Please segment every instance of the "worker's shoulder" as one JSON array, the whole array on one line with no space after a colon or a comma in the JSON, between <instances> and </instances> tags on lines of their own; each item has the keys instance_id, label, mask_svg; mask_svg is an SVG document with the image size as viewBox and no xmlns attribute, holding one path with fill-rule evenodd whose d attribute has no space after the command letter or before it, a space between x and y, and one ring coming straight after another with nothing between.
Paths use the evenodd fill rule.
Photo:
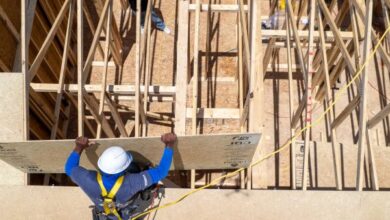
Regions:
<instances>
[{"instance_id":1,"label":"worker's shoulder","mask_svg":"<svg viewBox=\"0 0 390 220\"><path fill-rule=\"evenodd\" d=\"M142 171L144 172L134 173L128 173L125 175L123 185L126 187L123 187L127 189L132 193L134 193L140 190L142 190L151 185L152 183L152 181L148 171Z\"/></svg>"},{"instance_id":2,"label":"worker's shoulder","mask_svg":"<svg viewBox=\"0 0 390 220\"><path fill-rule=\"evenodd\" d=\"M80 186L84 186L89 185L97 181L97 172L92 170L88 170L83 167L79 166L72 168L71 177L72 181L76 183L76 184Z\"/></svg>"},{"instance_id":3,"label":"worker's shoulder","mask_svg":"<svg viewBox=\"0 0 390 220\"><path fill-rule=\"evenodd\" d=\"M86 168L79 166L72 168L72 176L77 176L92 177L96 178L97 174L97 171L91 170L86 169Z\"/></svg>"},{"instance_id":4,"label":"worker's shoulder","mask_svg":"<svg viewBox=\"0 0 390 220\"><path fill-rule=\"evenodd\" d=\"M139 180L144 180L144 179L148 180L149 178L149 173L146 171L141 171L143 172L133 173L129 173L125 174L124 180L127 182L131 182Z\"/></svg>"}]
</instances>

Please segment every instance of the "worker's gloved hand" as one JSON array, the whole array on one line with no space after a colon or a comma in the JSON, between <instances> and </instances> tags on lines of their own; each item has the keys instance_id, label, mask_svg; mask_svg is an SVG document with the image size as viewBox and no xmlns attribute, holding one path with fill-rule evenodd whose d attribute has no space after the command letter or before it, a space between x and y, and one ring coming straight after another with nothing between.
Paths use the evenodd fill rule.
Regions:
<instances>
[{"instance_id":1,"label":"worker's gloved hand","mask_svg":"<svg viewBox=\"0 0 390 220\"><path fill-rule=\"evenodd\" d=\"M75 145L76 143L75 150L76 152L80 153L90 145L89 140L87 137L77 137L75 140Z\"/></svg>"},{"instance_id":2,"label":"worker's gloved hand","mask_svg":"<svg viewBox=\"0 0 390 220\"><path fill-rule=\"evenodd\" d=\"M177 139L176 135L173 133L166 133L161 136L161 141L168 147L173 147Z\"/></svg>"}]
</instances>

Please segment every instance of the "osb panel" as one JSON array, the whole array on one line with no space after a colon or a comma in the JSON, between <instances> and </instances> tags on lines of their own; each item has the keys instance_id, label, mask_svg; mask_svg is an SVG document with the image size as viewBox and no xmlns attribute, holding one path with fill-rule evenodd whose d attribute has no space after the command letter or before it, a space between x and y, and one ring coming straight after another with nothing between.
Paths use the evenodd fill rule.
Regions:
<instances>
[{"instance_id":1,"label":"osb panel","mask_svg":"<svg viewBox=\"0 0 390 220\"><path fill-rule=\"evenodd\" d=\"M206 169L223 169L245 167L249 165L254 154L258 143L260 139L260 134L232 134L228 135L187 136L178 137L177 145L174 148L174 158L172 166L173 170ZM0 158L8 163L21 170L28 173L64 173L64 163L73 148L74 140L57 140L55 141L39 141L4 143L0 143ZM98 156L106 149L111 146L121 146L126 150L131 152L135 161L150 164L158 164L161 158L164 146L159 137L151 137L148 138L101 139L95 141L95 145L87 149L81 160L81 165L91 169L96 168Z\"/></svg>"}]
</instances>

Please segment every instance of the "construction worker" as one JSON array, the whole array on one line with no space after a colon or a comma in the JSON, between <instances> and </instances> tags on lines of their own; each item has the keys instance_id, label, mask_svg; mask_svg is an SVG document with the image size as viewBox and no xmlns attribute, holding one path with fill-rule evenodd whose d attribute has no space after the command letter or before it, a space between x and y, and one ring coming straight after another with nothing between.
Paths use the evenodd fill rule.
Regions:
<instances>
[{"instance_id":1,"label":"construction worker","mask_svg":"<svg viewBox=\"0 0 390 220\"><path fill-rule=\"evenodd\" d=\"M172 162L173 152L172 148L176 141L176 135L172 133L168 133L161 136L161 140L166 146L159 165L158 166L139 173L130 173L126 172L133 160L132 155L120 147L113 146L105 150L99 158L97 164L100 171L87 170L79 165L80 157L84 149L92 145L86 137L78 137L75 141L75 147L73 151L70 155L65 165L65 173L85 192L95 205L98 212L98 218L93 219L129 219L131 216L123 204L127 204L130 199L139 192L164 179L167 175ZM117 208L122 207L123 209Z\"/></svg>"},{"instance_id":2,"label":"construction worker","mask_svg":"<svg viewBox=\"0 0 390 220\"><path fill-rule=\"evenodd\" d=\"M155 24L156 28L166 33L166 34L170 34L172 32L171 31L166 25L162 19L162 18L159 17L153 9L151 11L151 18L153 23ZM141 2L141 33L143 33L144 28L144 24L147 8L148 4L148 0L140 0ZM129 0L129 3L132 10L133 15L136 15L137 9L137 0Z\"/></svg>"}]
</instances>

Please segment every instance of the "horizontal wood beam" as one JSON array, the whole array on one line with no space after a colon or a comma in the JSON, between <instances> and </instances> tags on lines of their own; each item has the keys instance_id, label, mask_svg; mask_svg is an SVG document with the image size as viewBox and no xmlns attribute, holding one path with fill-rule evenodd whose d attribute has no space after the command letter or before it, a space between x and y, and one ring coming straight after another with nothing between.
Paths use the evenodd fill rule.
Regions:
<instances>
[{"instance_id":1,"label":"horizontal wood beam","mask_svg":"<svg viewBox=\"0 0 390 220\"><path fill-rule=\"evenodd\" d=\"M117 95L135 95L135 86L131 85L107 85L106 92ZM149 86L149 91L148 89L149 94L154 95L160 95L171 96L175 95L175 90L176 90L174 86ZM38 83L30 83L31 87L34 91L39 92L57 92L60 84ZM101 92L101 85L97 84L88 84L84 85L85 91L88 93ZM77 93L77 84L64 84L64 91L72 93ZM141 93L145 91L145 86L140 86Z\"/></svg>"},{"instance_id":2,"label":"horizontal wood beam","mask_svg":"<svg viewBox=\"0 0 390 220\"><path fill-rule=\"evenodd\" d=\"M155 94L157 95L148 95L147 100L149 102L176 102L176 101L174 96L167 96L161 95ZM111 99L117 101L115 100L122 101L133 101L135 100L135 96L133 95L118 95L112 94L111 97Z\"/></svg>"},{"instance_id":3,"label":"horizontal wood beam","mask_svg":"<svg viewBox=\"0 0 390 220\"><path fill-rule=\"evenodd\" d=\"M268 44L269 47L274 48L287 48L287 44L286 39L288 38L284 39L276 40L272 45L268 43L263 42L263 44ZM328 49L334 48L334 45L330 42L326 43L325 44L325 48ZM314 42L314 45L317 47L322 47L322 44L321 46L319 40L318 42ZM291 48L297 48L297 46L295 42L291 42ZM307 48L307 43L303 42L301 44L301 48Z\"/></svg>"},{"instance_id":4,"label":"horizontal wood beam","mask_svg":"<svg viewBox=\"0 0 390 220\"><path fill-rule=\"evenodd\" d=\"M197 118L201 118L206 119L206 118L211 119L240 119L240 111L237 107L237 109L233 108L198 108L197 113ZM187 108L186 118L192 118L192 108Z\"/></svg>"},{"instance_id":5,"label":"horizontal wood beam","mask_svg":"<svg viewBox=\"0 0 390 220\"><path fill-rule=\"evenodd\" d=\"M201 4L200 11L203 12L208 12L210 8L212 12L238 12L239 10L239 5L237 4ZM191 12L195 12L196 8L196 4L189 4L189 11ZM245 10L243 11L248 11L248 7L246 4L243 9Z\"/></svg>"},{"instance_id":6,"label":"horizontal wood beam","mask_svg":"<svg viewBox=\"0 0 390 220\"><path fill-rule=\"evenodd\" d=\"M104 67L105 64L104 61L92 61L92 66L95 67ZM108 67L116 67L115 62L111 61L110 60L107 64Z\"/></svg>"},{"instance_id":7,"label":"horizontal wood beam","mask_svg":"<svg viewBox=\"0 0 390 220\"><path fill-rule=\"evenodd\" d=\"M286 30L262 30L262 37L265 38L279 38L286 39L287 37ZM353 39L353 32L349 31L339 31L340 39L345 40L349 40ZM326 31L324 32L325 36L325 40L328 41L335 41L337 37L332 31ZM305 30L298 30L298 35L301 41L302 40L307 40L309 37L309 31ZM320 36L318 31L314 31L313 34L314 40L320 41ZM294 39L294 36L292 34L291 39Z\"/></svg>"},{"instance_id":8,"label":"horizontal wood beam","mask_svg":"<svg viewBox=\"0 0 390 220\"><path fill-rule=\"evenodd\" d=\"M168 121L172 122L176 120L173 117L166 115L162 113L151 112L149 111L145 113L146 117L152 118L154 119ZM118 108L118 112L121 113L135 113L135 109L127 106L116 104L114 102L114 105ZM106 111L105 109L104 111ZM168 114L170 114L169 112Z\"/></svg>"}]
</instances>

